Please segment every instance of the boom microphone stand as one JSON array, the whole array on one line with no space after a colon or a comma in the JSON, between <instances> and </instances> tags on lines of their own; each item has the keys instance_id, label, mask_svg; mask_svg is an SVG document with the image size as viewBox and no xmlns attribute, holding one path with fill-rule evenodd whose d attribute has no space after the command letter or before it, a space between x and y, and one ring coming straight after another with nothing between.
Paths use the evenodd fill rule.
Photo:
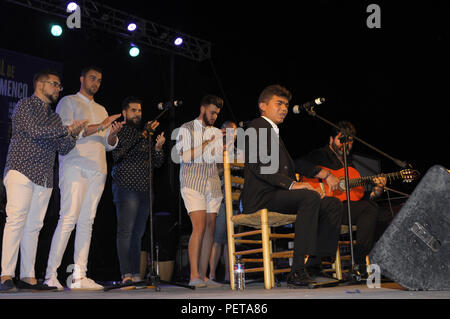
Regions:
<instances>
[{"instance_id":1,"label":"boom microphone stand","mask_svg":"<svg viewBox=\"0 0 450 319\"><path fill-rule=\"evenodd\" d=\"M151 125L147 125L146 129L148 134L149 152L149 209L150 213L149 218L149 226L150 248L150 262L148 263L149 271L147 278L147 280L143 282L151 286L155 286L155 291L160 291L159 283L164 283L178 286L192 289L196 289L194 287L178 283L166 281L161 280L159 276L159 271L155 272L154 261L154 253L153 249L154 245L153 232L153 176L152 153L152 139L154 131L151 127ZM157 121L164 113L168 111L172 107L177 105L172 102L152 121L150 123ZM159 270L159 261L157 260L158 265L157 270Z\"/></svg>"},{"instance_id":2,"label":"boom microphone stand","mask_svg":"<svg viewBox=\"0 0 450 319\"><path fill-rule=\"evenodd\" d=\"M347 150L347 145L349 137L360 142L365 145L391 160L399 166L403 168L410 167L412 166L405 162L399 160L385 153L343 129L339 127L333 123L322 117L318 115L315 111L315 104L305 104L301 107L305 109L308 114L319 119L324 122L333 127L339 132L341 132L340 140L343 145L343 152L345 177L345 187L347 199L347 206L349 234L350 240L351 264L351 275L353 280L358 282L361 281L361 278L358 267L354 262L353 236L352 231L352 223L350 201L350 196L349 177L348 173Z\"/></svg>"}]
</instances>

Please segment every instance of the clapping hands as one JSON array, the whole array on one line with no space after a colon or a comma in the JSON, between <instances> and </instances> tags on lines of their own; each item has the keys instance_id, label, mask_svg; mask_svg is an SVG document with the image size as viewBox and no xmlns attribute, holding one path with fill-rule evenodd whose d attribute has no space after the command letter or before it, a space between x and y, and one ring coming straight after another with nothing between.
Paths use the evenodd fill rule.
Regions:
<instances>
[{"instance_id":1,"label":"clapping hands","mask_svg":"<svg viewBox=\"0 0 450 319\"><path fill-rule=\"evenodd\" d=\"M72 124L68 126L69 134L71 134L73 136L78 136L83 129L88 125L88 120L84 120L78 121L79 120L74 120Z\"/></svg>"}]
</instances>

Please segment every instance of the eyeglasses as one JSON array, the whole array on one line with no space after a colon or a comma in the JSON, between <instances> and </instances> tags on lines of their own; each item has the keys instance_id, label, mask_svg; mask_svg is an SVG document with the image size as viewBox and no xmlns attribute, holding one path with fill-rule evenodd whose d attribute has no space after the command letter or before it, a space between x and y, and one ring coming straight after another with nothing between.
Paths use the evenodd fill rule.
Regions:
<instances>
[{"instance_id":1,"label":"eyeglasses","mask_svg":"<svg viewBox=\"0 0 450 319\"><path fill-rule=\"evenodd\" d=\"M59 88L59 91L62 91L63 90L63 86L59 83L55 81L41 81L43 82L51 84L53 87L58 88Z\"/></svg>"}]
</instances>

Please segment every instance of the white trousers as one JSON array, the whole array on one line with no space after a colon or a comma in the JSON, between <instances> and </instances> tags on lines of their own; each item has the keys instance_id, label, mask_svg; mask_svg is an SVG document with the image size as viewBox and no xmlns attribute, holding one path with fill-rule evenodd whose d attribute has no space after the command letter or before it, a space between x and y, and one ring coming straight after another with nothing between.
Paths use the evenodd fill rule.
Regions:
<instances>
[{"instance_id":1,"label":"white trousers","mask_svg":"<svg viewBox=\"0 0 450 319\"><path fill-rule=\"evenodd\" d=\"M7 216L4 230L2 250L2 271L1 276L9 276L14 277L20 245L21 264L20 262L20 278L35 278L35 262L39 235L47 209L52 192L52 188L48 188L40 186L32 182L23 174L15 170L9 170L4 178L4 184L6 189L7 199L6 212Z\"/></svg>"},{"instance_id":2,"label":"white trousers","mask_svg":"<svg viewBox=\"0 0 450 319\"><path fill-rule=\"evenodd\" d=\"M88 170L73 166L65 166L60 169L60 180L59 185L61 194L60 217L52 239L45 279L49 279L53 276L57 277L57 269L59 268L71 234L76 224L76 229L74 249L74 278L81 278L86 276L89 251L91 241L92 229L99 201L103 192L106 179L106 175L99 172Z\"/></svg>"}]
</instances>

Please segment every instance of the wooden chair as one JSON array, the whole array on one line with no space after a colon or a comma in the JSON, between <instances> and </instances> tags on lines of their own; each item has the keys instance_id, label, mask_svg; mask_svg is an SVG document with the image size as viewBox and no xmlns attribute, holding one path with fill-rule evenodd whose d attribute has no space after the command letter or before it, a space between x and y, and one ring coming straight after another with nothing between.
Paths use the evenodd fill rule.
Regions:
<instances>
[{"instance_id":1,"label":"wooden chair","mask_svg":"<svg viewBox=\"0 0 450 319\"><path fill-rule=\"evenodd\" d=\"M236 255L247 256L257 254L262 254L262 258L243 258L242 261L247 265L251 263L262 263L262 267L245 268L245 273L264 272L264 285L266 289L272 289L275 285L274 275L279 273L290 272L291 268L278 269L274 269L273 258L293 258L293 250L278 252L273 252L272 240L284 238L293 239L295 233L285 234L276 234L271 232L271 227L276 227L291 224L295 222L296 218L296 214L282 214L275 212L270 212L266 209L262 209L252 214L241 214L233 216L232 200L239 200L240 192L233 192L231 187L232 183L243 184L245 179L237 177L232 177L230 166L233 165L243 167L243 163L229 163L228 153L224 151L224 173L226 213L229 260L230 282L231 288L234 289L234 266ZM237 243L258 245L258 248L239 251L235 251ZM235 233L235 227L241 225L257 229L252 231L238 232ZM243 239L246 237L254 237L255 235L259 239Z\"/></svg>"},{"instance_id":2,"label":"wooden chair","mask_svg":"<svg viewBox=\"0 0 450 319\"><path fill-rule=\"evenodd\" d=\"M243 185L245 180L241 177L231 176L231 166L244 167L243 163L229 163L228 153L224 150L224 178L227 232L229 260L230 284L232 289L234 289L234 266L236 255L247 256L257 254L262 254L262 258L242 258L243 263L262 263L262 267L245 268L245 273L264 272L264 284L266 289L272 289L275 285L274 275L281 273L290 272L291 268L274 269L273 258L293 258L293 250L289 250L280 252L273 252L273 248L272 241L278 239L294 239L295 233L280 234L272 233L271 228L292 224L296 222L296 214L283 214L275 212L270 212L266 209L262 209L252 214L240 214L233 216L233 201L239 201L240 197L240 190L232 190L232 184L238 184ZM343 280L343 274L346 270L342 269L342 260L349 257L341 256L340 249L341 245L349 244L348 242L339 240L336 254L336 258L334 263L327 263L331 265L329 272L333 272L332 276L339 280ZM258 248L239 251L236 251L236 243L258 245ZM256 230L243 232L235 232L235 226L245 226L257 229ZM342 224L341 229L341 234L348 233L348 226ZM244 239L242 238L255 236L259 239ZM356 231L356 225L351 228Z\"/></svg>"}]
</instances>

